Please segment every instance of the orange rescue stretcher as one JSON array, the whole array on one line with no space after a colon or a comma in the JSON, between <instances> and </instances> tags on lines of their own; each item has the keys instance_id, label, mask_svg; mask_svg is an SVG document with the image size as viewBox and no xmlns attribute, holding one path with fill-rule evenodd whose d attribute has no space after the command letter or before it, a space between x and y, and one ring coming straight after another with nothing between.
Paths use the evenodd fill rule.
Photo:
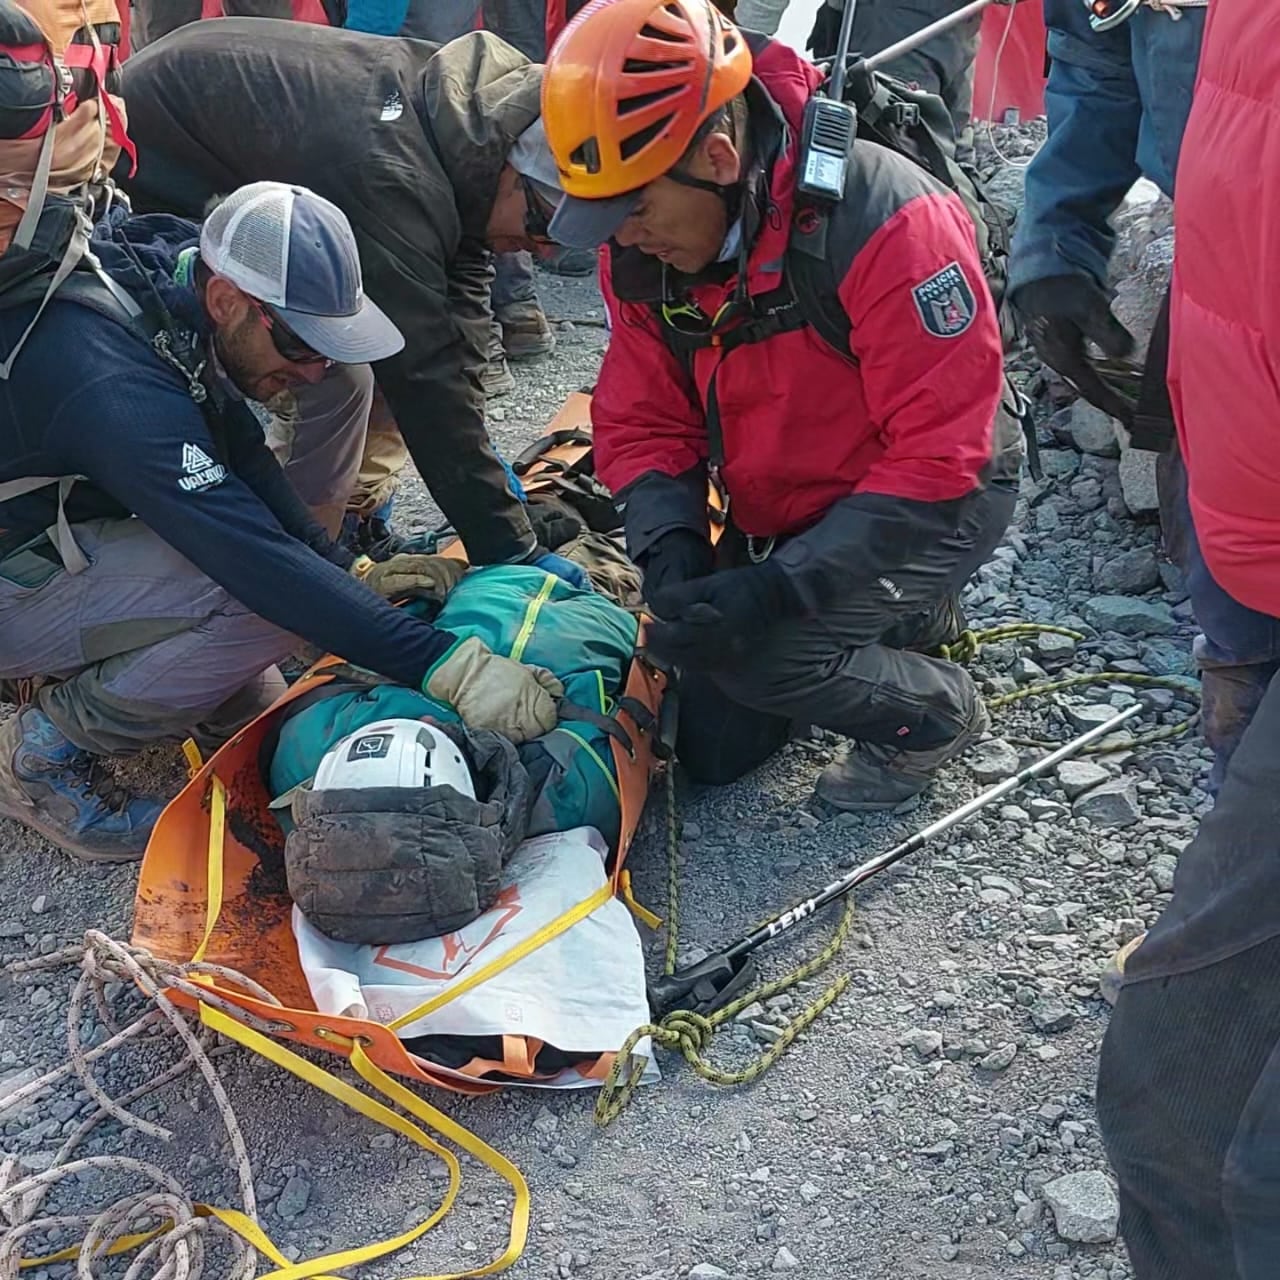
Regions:
<instances>
[{"instance_id":1,"label":"orange rescue stretcher","mask_svg":"<svg viewBox=\"0 0 1280 1280\"><path fill-rule=\"evenodd\" d=\"M277 998L279 1006L212 975L201 979L217 1003L265 1034L350 1056L355 1044L383 1071L467 1094L493 1093L502 1084L441 1069L408 1051L392 1027L371 1021L323 1014L316 1010L300 965L290 919L292 903L285 894L263 892L256 848L283 848L283 835L270 810L259 758L264 740L288 703L331 679L337 658L321 660L270 708L194 770L191 780L164 811L153 832L139 876L132 943L176 964L194 959L241 973ZM662 749L655 740L665 685L664 676L637 657L631 667L624 693L651 714L643 725L623 707L616 714L632 748L611 741L621 800L621 834L617 849L611 851L609 896L626 890L624 865ZM590 447L590 397L582 393L569 396L547 431L555 443L525 468L522 480L531 491L556 470L579 464ZM524 1059L532 1083L534 1051L514 1046L505 1063L490 1063L509 1079ZM613 1062L607 1053L586 1074L603 1077ZM192 1001L170 990L173 999L192 1008ZM456 541L443 554L465 554Z\"/></svg>"}]
</instances>

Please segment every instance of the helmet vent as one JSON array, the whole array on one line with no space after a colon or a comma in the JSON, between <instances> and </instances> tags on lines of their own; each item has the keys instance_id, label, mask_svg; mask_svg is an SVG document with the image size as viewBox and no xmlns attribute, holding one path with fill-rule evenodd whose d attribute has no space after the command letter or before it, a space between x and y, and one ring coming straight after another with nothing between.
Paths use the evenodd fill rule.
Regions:
<instances>
[{"instance_id":1,"label":"helmet vent","mask_svg":"<svg viewBox=\"0 0 1280 1280\"><path fill-rule=\"evenodd\" d=\"M680 95L683 91L682 87L676 86L618 100L617 108L619 116L625 116Z\"/></svg>"},{"instance_id":2,"label":"helmet vent","mask_svg":"<svg viewBox=\"0 0 1280 1280\"><path fill-rule=\"evenodd\" d=\"M625 161L630 159L640 152L672 124L673 115L667 115L661 119L639 130L621 141L620 146L621 157Z\"/></svg>"},{"instance_id":3,"label":"helmet vent","mask_svg":"<svg viewBox=\"0 0 1280 1280\"><path fill-rule=\"evenodd\" d=\"M593 174L601 172L601 161L598 141L594 136L587 139L571 153L570 160L571 164L580 167Z\"/></svg>"}]
</instances>

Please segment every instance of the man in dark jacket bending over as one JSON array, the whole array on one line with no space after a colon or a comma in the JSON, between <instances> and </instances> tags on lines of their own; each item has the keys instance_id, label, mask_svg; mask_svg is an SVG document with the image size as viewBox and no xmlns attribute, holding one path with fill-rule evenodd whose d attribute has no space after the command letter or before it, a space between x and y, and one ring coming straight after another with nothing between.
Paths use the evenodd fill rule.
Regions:
<instances>
[{"instance_id":1,"label":"man in dark jacket bending over","mask_svg":"<svg viewBox=\"0 0 1280 1280\"><path fill-rule=\"evenodd\" d=\"M549 56L542 119L567 194L551 224L551 235L567 245L610 241L604 286L614 329L592 405L600 474L624 503L628 547L646 573L646 598L662 621L650 630L651 646L686 671L705 671L732 703L845 733L856 745L817 784L821 799L848 809L890 807L923 789L941 764L984 732L988 720L971 678L958 666L910 650L999 541L1012 511L1022 441L1002 405L1001 339L965 205L906 159L866 141L854 144L844 201L829 214L796 195L798 138L803 111L820 78L815 68L778 43L739 32L706 0L615 0L576 17ZM829 328L841 328L841 349L815 328L791 284L808 270ZM721 489L729 520L717 556L707 540L707 477Z\"/></svg>"},{"instance_id":2,"label":"man in dark jacket bending over","mask_svg":"<svg viewBox=\"0 0 1280 1280\"><path fill-rule=\"evenodd\" d=\"M538 119L541 69L489 32L476 32L443 46L283 21L228 19L183 27L126 63L123 89L138 155L137 175L123 180L137 206L200 218L207 199L251 181L274 180L305 185L341 207L353 227L367 286L405 336L404 350L376 365L375 376L423 480L466 546L471 563L540 562L544 555L486 435L482 378L490 332L490 250L529 249L546 222L510 160L520 138ZM549 558L543 566L578 581L580 576L560 558Z\"/></svg>"}]
</instances>

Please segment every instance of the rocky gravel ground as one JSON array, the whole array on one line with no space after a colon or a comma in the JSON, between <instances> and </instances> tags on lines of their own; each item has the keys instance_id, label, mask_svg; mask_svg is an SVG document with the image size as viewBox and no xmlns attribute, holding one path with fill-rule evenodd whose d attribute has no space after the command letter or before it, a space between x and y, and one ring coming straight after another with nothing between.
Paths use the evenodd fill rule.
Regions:
<instances>
[{"instance_id":1,"label":"rocky gravel ground","mask_svg":"<svg viewBox=\"0 0 1280 1280\"><path fill-rule=\"evenodd\" d=\"M605 1132L592 1124L592 1097L512 1092L471 1102L440 1094L431 1099L517 1162L533 1189L530 1247L510 1274L533 1277L666 1280L788 1273L814 1280L1126 1280L1130 1273L1116 1234L1117 1207L1093 1111L1093 1081L1107 1014L1097 980L1107 956L1150 924L1167 900L1177 859L1206 805L1207 755L1195 733L1155 745L1067 764L868 886L859 899L852 937L830 972L745 1013L717 1036L712 1057L731 1068L748 1062L839 972L852 979L842 998L755 1085L731 1091L708 1088L678 1061L663 1060L666 1076ZM1025 480L1014 527L965 600L975 627L1025 620L1070 626L1083 641L1048 635L986 646L973 670L992 697L1068 672L1190 675L1193 626L1178 574L1162 559L1156 526L1132 518L1123 496L1113 438L1024 360L1015 374L1038 399L1045 481ZM683 956L695 956L954 806L1040 751L1028 740L1059 740L1141 695L1152 704L1143 727L1185 719L1192 695L1163 687L1149 693L1107 680L997 710L993 737L947 773L914 812L837 819L810 806L811 781L840 745L822 731L793 742L756 775L726 789L682 789ZM249 1139L264 1226L290 1258L364 1242L420 1221L440 1200L444 1165L238 1049L218 1064ZM48 953L94 927L127 937L136 870L80 866L11 824L0 822L0 954ZM513 453L537 433L567 393L591 382L605 338L594 284L539 277L547 312L562 321L552 359L517 369L517 394L494 403L493 436ZM128 1151L170 1170L201 1200L234 1203L226 1149L203 1085L170 1085L142 1108L176 1133L169 1146L104 1125L88 1142L89 1152ZM361 1274L419 1275L483 1264L501 1247L510 1202L506 1188L466 1161L463 1196L443 1224L417 1245ZM0 981L0 1094L63 1059L70 971ZM42 1169L90 1102L68 1087L2 1116L4 1146L26 1171ZM632 859L639 897L661 911L666 875L661 824L652 812ZM153 1077L170 1058L167 1045L139 1045L99 1067L109 1093ZM814 951L835 921L830 912L768 953L765 970L778 973ZM92 1174L59 1194L58 1204L101 1205L125 1190L111 1176ZM401 522L434 518L418 485L401 503ZM71 1234L27 1243L28 1254L71 1242ZM27 1273L44 1280L69 1273L54 1266Z\"/></svg>"}]
</instances>

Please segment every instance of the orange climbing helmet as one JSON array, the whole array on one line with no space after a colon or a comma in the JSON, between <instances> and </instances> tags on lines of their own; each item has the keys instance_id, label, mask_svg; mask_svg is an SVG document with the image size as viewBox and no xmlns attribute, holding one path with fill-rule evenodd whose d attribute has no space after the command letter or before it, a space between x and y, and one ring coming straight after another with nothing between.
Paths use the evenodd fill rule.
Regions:
<instances>
[{"instance_id":1,"label":"orange climbing helmet","mask_svg":"<svg viewBox=\"0 0 1280 1280\"><path fill-rule=\"evenodd\" d=\"M548 56L542 88L542 121L567 199L560 208L583 201L603 202L626 196L629 207L639 189L671 170L688 148L702 122L745 90L752 73L752 56L740 31L707 0L591 0L567 26ZM592 221L603 227L605 210L599 207Z\"/></svg>"}]
</instances>

